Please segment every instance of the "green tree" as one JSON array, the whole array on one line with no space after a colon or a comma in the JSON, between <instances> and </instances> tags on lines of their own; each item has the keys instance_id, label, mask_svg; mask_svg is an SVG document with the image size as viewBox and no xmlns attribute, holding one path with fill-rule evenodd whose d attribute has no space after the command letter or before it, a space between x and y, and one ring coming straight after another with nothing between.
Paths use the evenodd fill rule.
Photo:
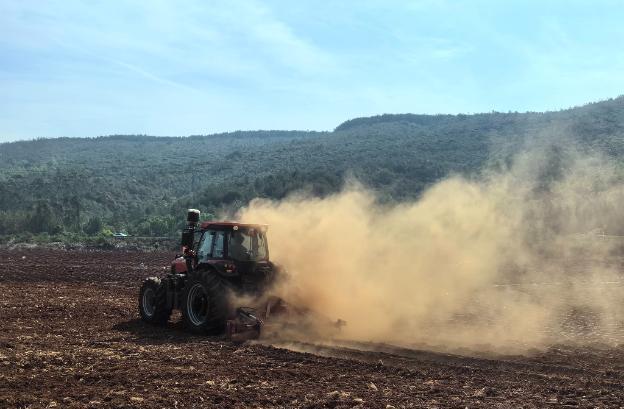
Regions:
<instances>
[{"instance_id":1,"label":"green tree","mask_svg":"<svg viewBox=\"0 0 624 409\"><path fill-rule=\"evenodd\" d=\"M89 235L96 235L102 230L103 226L101 219L97 216L92 216L84 226L83 229L84 232Z\"/></svg>"},{"instance_id":2,"label":"green tree","mask_svg":"<svg viewBox=\"0 0 624 409\"><path fill-rule=\"evenodd\" d=\"M31 216L29 222L27 223L27 227L30 232L36 233L40 233L47 232L45 233L55 234L61 232L62 228L58 223L48 202L43 200L41 200L36 203L34 211Z\"/></svg>"}]
</instances>

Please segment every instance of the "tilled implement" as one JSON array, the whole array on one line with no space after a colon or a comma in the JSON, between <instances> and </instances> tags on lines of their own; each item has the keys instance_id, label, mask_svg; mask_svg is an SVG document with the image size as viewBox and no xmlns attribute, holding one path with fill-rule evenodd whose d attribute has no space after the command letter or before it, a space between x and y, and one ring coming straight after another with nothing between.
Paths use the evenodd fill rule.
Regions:
<instances>
[{"instance_id":1,"label":"tilled implement","mask_svg":"<svg viewBox=\"0 0 624 409\"><path fill-rule=\"evenodd\" d=\"M271 318L276 316L283 319L289 311L284 302L279 297L268 297L268 299L261 303L261 307L240 307L236 308L234 316L227 323L226 333L229 339L236 342L259 338L261 334L265 334L271 331Z\"/></svg>"},{"instance_id":2,"label":"tilled implement","mask_svg":"<svg viewBox=\"0 0 624 409\"><path fill-rule=\"evenodd\" d=\"M259 307L238 307L231 319L227 321L227 334L229 339L236 342L240 342L252 339L256 339L261 336L265 339L282 339L295 340L305 338L327 339L335 337L346 322L339 319L333 322L328 318L308 309L295 307L286 303L282 298L270 296L258 303Z\"/></svg>"}]
</instances>

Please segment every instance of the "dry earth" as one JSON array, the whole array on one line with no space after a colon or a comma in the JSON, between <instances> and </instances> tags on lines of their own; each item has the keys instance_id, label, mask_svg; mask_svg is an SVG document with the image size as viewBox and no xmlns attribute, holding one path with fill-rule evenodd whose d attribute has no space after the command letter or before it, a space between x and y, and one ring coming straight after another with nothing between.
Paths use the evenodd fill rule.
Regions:
<instances>
[{"instance_id":1,"label":"dry earth","mask_svg":"<svg viewBox=\"0 0 624 409\"><path fill-rule=\"evenodd\" d=\"M241 408L246 407L365 408L463 408L624 407L624 347L576 347L559 345L523 356L463 356L381 345L350 343L332 347L300 343L234 345L220 338L192 336L184 332L179 319L165 328L150 327L138 320L136 303L138 288L143 277L162 272L173 254L157 253L47 250L0 250L0 407L16 408L75 407L111 408L130 407L168 408L201 407Z\"/></svg>"}]
</instances>

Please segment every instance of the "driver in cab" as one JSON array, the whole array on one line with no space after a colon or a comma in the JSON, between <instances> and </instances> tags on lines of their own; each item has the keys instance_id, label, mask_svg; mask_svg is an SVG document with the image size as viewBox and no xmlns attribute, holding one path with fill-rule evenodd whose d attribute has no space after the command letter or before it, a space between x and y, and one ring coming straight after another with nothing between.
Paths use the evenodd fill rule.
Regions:
<instances>
[{"instance_id":1,"label":"driver in cab","mask_svg":"<svg viewBox=\"0 0 624 409\"><path fill-rule=\"evenodd\" d=\"M244 244L245 238L241 232L237 231L232 234L229 247L229 253L230 257L236 260L240 260L241 261L249 259L249 249L246 248Z\"/></svg>"}]
</instances>

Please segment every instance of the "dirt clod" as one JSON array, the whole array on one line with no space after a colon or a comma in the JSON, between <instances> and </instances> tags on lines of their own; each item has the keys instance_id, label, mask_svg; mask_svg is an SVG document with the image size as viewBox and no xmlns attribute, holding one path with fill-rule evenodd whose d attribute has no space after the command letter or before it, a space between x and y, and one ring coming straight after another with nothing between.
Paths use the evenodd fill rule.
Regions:
<instances>
[{"instance_id":1,"label":"dirt clod","mask_svg":"<svg viewBox=\"0 0 624 409\"><path fill-rule=\"evenodd\" d=\"M496 391L492 388L488 387L484 387L480 389L476 391L475 390L474 396L477 397L491 397L496 395Z\"/></svg>"}]
</instances>

